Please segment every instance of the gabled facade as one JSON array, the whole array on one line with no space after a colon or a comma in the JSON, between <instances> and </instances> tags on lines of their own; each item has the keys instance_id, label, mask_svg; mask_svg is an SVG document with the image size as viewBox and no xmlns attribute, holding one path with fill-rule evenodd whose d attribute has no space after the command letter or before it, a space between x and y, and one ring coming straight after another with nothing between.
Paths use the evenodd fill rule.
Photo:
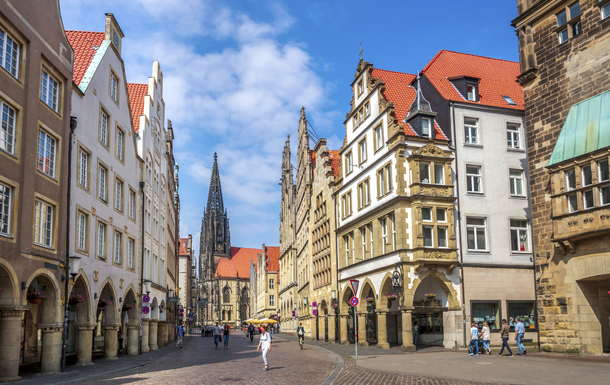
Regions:
<instances>
[{"instance_id":1,"label":"gabled facade","mask_svg":"<svg viewBox=\"0 0 610 385\"><path fill-rule=\"evenodd\" d=\"M71 291L71 296L82 295L85 301L70 307L67 354L78 354L80 364L91 364L92 352L103 352L107 358L115 358L120 347L116 345L118 328L125 334L125 347L129 354L138 354L139 305L137 301L141 267L139 258L141 250L139 188L142 162L137 153L132 125L124 64L121 56L122 32L114 16L108 13L105 18L105 32L66 31L67 38L74 49L75 75L72 90L72 115L78 119L79 127L74 131L72 150L72 169L70 254L80 257L80 272Z\"/></svg>"},{"instance_id":2,"label":"gabled facade","mask_svg":"<svg viewBox=\"0 0 610 385\"><path fill-rule=\"evenodd\" d=\"M256 285L256 296L257 296L255 317L262 320L263 319L275 317L278 313L279 306L278 301L278 295L279 281L278 277L279 267L279 247L266 247L263 243L262 248L262 252L258 254L257 258Z\"/></svg>"},{"instance_id":3,"label":"gabled facade","mask_svg":"<svg viewBox=\"0 0 610 385\"><path fill-rule=\"evenodd\" d=\"M192 278L192 261L193 257L192 240L192 236L190 235L186 238L180 238L179 242L178 265L178 280L177 284L179 289L178 296L180 298L181 304L184 307L187 314L192 312L192 293L191 286L194 281ZM189 329L195 326L193 317L187 317L185 324Z\"/></svg>"},{"instance_id":4,"label":"gabled facade","mask_svg":"<svg viewBox=\"0 0 610 385\"><path fill-rule=\"evenodd\" d=\"M425 101L421 92L412 86L417 76L408 74L376 69L368 62L360 60L352 86L353 95L350 109L344 122L346 134L341 152L342 165L338 173L334 195L338 220L336 231L339 283L340 343L347 343L354 340L354 317L358 317L359 343L387 348L392 344L402 345L405 350L414 350L411 330L413 320L420 325L420 341L431 343L441 340L444 346L452 347L462 339L462 327L460 283L457 265L454 208L455 197L452 176L453 153L449 146L450 130L442 124ZM360 280L358 293L353 293L349 283L350 278ZM403 277L402 287L392 287L393 274ZM349 301L352 296L357 296L361 301L355 312ZM430 301L423 295L432 292L438 296ZM397 294L397 300L388 299L389 294Z\"/></svg>"}]
</instances>

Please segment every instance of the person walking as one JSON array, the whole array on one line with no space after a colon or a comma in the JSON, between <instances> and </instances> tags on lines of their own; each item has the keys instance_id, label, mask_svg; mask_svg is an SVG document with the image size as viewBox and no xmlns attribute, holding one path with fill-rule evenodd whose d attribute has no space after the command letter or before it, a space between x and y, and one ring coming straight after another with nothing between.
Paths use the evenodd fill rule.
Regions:
<instances>
[{"instance_id":1,"label":"person walking","mask_svg":"<svg viewBox=\"0 0 610 385\"><path fill-rule=\"evenodd\" d=\"M297 334L299 339L299 343L301 350L303 349L304 337L304 329L301 322L299 325L299 327L297 329Z\"/></svg>"},{"instance_id":2,"label":"person walking","mask_svg":"<svg viewBox=\"0 0 610 385\"><path fill-rule=\"evenodd\" d=\"M419 331L419 327L417 321L413 321L413 345L416 345L418 339Z\"/></svg>"},{"instance_id":3,"label":"person walking","mask_svg":"<svg viewBox=\"0 0 610 385\"><path fill-rule=\"evenodd\" d=\"M487 322L483 322L482 335L483 345L484 345L488 355L491 354L490 343L490 329L487 324Z\"/></svg>"},{"instance_id":4,"label":"person walking","mask_svg":"<svg viewBox=\"0 0 610 385\"><path fill-rule=\"evenodd\" d=\"M255 332L255 328L251 323L248 327L248 329L251 343L253 341L253 337Z\"/></svg>"},{"instance_id":5,"label":"person walking","mask_svg":"<svg viewBox=\"0 0 610 385\"><path fill-rule=\"evenodd\" d=\"M475 355L474 351L476 346L476 356L479 356L479 347L478 343L479 333L478 327L476 326L474 322L471 323L470 335L471 333L470 342L470 354L468 355L472 356Z\"/></svg>"},{"instance_id":6,"label":"person walking","mask_svg":"<svg viewBox=\"0 0 610 385\"><path fill-rule=\"evenodd\" d=\"M230 334L230 327L227 323L226 325L225 323L223 331L224 344L224 348L227 349L228 349L229 338Z\"/></svg>"},{"instance_id":7,"label":"person walking","mask_svg":"<svg viewBox=\"0 0 610 385\"><path fill-rule=\"evenodd\" d=\"M513 357L512 351L511 350L508 344L508 340L510 332L510 328L508 324L507 323L506 319L502 319L502 326L500 331L500 335L502 340L502 347L498 355L501 357L503 352L505 347L506 347L509 353L509 357Z\"/></svg>"},{"instance_id":8,"label":"person walking","mask_svg":"<svg viewBox=\"0 0 610 385\"><path fill-rule=\"evenodd\" d=\"M266 325L262 325L262 332L260 338L259 344L257 348L257 353L262 348L262 355L265 366L263 370L268 370L269 368L267 356L271 349L271 345L272 339L271 334L266 330L268 329Z\"/></svg>"},{"instance_id":9,"label":"person walking","mask_svg":"<svg viewBox=\"0 0 610 385\"><path fill-rule=\"evenodd\" d=\"M183 342L183 337L184 333L183 322L181 321L177 329L177 338L175 348L176 350L178 347L179 344L181 349L184 347L182 346Z\"/></svg>"},{"instance_id":10,"label":"person walking","mask_svg":"<svg viewBox=\"0 0 610 385\"><path fill-rule=\"evenodd\" d=\"M215 348L217 348L221 336L222 330L217 321L216 324L213 329L213 334L215 346Z\"/></svg>"},{"instance_id":11,"label":"person walking","mask_svg":"<svg viewBox=\"0 0 610 385\"><path fill-rule=\"evenodd\" d=\"M517 322L515 326L515 339L517 342L518 349L519 351L518 355L523 355L527 354L526 348L524 346L522 342L524 335L525 327L523 323L520 319L520 317L517 317L516 320Z\"/></svg>"}]
</instances>

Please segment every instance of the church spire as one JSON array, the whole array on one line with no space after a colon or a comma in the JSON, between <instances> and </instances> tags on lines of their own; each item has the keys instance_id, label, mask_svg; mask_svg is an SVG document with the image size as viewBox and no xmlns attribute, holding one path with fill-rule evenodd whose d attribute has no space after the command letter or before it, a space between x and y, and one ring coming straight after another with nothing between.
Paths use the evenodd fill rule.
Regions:
<instances>
[{"instance_id":1,"label":"church spire","mask_svg":"<svg viewBox=\"0 0 610 385\"><path fill-rule=\"evenodd\" d=\"M206 213L216 212L219 213L224 214L224 209L222 192L220 178L218 168L217 159L217 155L215 152L214 157L214 161L210 184L208 198Z\"/></svg>"}]
</instances>

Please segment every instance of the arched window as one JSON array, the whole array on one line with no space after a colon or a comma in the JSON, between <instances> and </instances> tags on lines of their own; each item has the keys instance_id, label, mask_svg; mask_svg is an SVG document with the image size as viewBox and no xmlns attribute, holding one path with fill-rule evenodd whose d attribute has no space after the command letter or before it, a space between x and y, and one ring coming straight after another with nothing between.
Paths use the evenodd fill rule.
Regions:
<instances>
[{"instance_id":1,"label":"arched window","mask_svg":"<svg viewBox=\"0 0 610 385\"><path fill-rule=\"evenodd\" d=\"M226 320L225 316L226 318L226 314L224 310L222 312L222 320L224 321Z\"/></svg>"},{"instance_id":2,"label":"arched window","mask_svg":"<svg viewBox=\"0 0 610 385\"><path fill-rule=\"evenodd\" d=\"M230 301L230 290L229 288L225 288L223 292L223 302L225 303L229 303Z\"/></svg>"},{"instance_id":3,"label":"arched window","mask_svg":"<svg viewBox=\"0 0 610 385\"><path fill-rule=\"evenodd\" d=\"M231 319L231 313L232 313L230 309L228 312L228 321L232 320Z\"/></svg>"}]
</instances>

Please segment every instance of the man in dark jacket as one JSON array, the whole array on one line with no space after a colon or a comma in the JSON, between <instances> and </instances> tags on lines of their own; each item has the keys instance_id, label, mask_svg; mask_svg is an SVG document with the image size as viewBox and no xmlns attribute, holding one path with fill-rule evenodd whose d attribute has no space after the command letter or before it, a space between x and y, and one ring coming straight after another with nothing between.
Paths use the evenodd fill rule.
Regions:
<instances>
[{"instance_id":1,"label":"man in dark jacket","mask_svg":"<svg viewBox=\"0 0 610 385\"><path fill-rule=\"evenodd\" d=\"M511 350L508 344L508 340L510 332L510 328L508 324L507 323L506 319L502 319L502 326L500 331L502 342L502 347L498 355L502 356L503 353L505 346L510 354L509 357L513 357L512 351Z\"/></svg>"}]
</instances>

